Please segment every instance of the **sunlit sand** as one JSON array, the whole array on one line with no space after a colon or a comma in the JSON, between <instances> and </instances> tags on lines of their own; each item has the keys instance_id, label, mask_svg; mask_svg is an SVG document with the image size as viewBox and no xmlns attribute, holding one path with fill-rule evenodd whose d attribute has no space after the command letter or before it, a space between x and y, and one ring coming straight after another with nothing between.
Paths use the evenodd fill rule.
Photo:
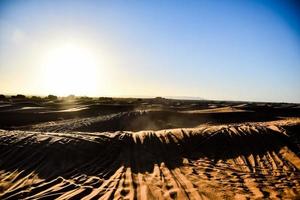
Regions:
<instances>
[{"instance_id":1,"label":"sunlit sand","mask_svg":"<svg viewBox=\"0 0 300 200\"><path fill-rule=\"evenodd\" d=\"M166 100L168 99L111 99L104 100L92 99L77 99L70 102L59 100L34 101L29 99L23 99L11 104L4 103L0 108L0 159L0 199L41 199L45 198L70 199L117 199L121 198L132 199L228 199L261 198L295 198L299 195L300 173L299 143L300 109L298 104L266 104L227 102ZM267 108L269 113L264 112Z\"/></svg>"}]
</instances>

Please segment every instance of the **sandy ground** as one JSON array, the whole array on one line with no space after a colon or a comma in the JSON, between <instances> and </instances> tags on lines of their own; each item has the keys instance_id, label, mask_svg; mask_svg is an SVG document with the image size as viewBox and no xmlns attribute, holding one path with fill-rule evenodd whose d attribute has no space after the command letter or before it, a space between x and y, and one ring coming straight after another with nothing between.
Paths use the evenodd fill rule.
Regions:
<instances>
[{"instance_id":1,"label":"sandy ground","mask_svg":"<svg viewBox=\"0 0 300 200\"><path fill-rule=\"evenodd\" d=\"M65 114L63 118L56 118L57 111L44 108L34 111L20 107L9 109L13 105L3 106L2 113L21 116L15 124L11 119L1 121L0 140L0 199L245 199L249 198L254 199L268 198L275 199L300 199L300 136L300 121L297 104L292 106L293 110L286 110L288 106L278 105L267 106L243 104L225 105L218 108L214 106L206 106L202 108L180 105L180 108L171 109L170 105L162 108L122 107L114 112L109 112L83 115L95 104L90 104L84 109L61 108L74 115ZM25 123L20 122L24 113L32 115L36 114L44 117ZM261 113L271 112L270 116ZM276 106L285 111L278 111ZM52 114L45 117L45 112ZM208 116L210 120L202 120Z\"/></svg>"}]
</instances>

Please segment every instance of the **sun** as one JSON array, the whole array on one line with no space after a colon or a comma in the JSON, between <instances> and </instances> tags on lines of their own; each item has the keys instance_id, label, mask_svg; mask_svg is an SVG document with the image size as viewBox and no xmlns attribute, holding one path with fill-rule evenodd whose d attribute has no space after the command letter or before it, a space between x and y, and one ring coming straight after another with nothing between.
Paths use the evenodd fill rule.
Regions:
<instances>
[{"instance_id":1,"label":"sun","mask_svg":"<svg viewBox=\"0 0 300 200\"><path fill-rule=\"evenodd\" d=\"M43 75L44 88L51 93L61 96L65 96L70 94L79 95L92 95L96 94L99 88L98 82L100 74L99 69L99 61L98 63L96 57L90 49L85 47L73 44L67 43L69 44L63 44L49 50L45 55L42 63Z\"/></svg>"}]
</instances>

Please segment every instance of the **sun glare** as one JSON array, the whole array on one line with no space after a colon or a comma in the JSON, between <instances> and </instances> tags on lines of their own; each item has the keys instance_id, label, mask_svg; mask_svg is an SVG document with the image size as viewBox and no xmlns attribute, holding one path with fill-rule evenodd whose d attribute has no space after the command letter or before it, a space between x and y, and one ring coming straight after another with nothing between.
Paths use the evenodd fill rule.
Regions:
<instances>
[{"instance_id":1,"label":"sun glare","mask_svg":"<svg viewBox=\"0 0 300 200\"><path fill-rule=\"evenodd\" d=\"M92 95L96 94L98 89L99 65L97 62L96 56L87 48L71 44L65 44L49 50L44 59L42 65L44 77L44 86L46 90L54 94L58 95L63 96L71 94L80 95Z\"/></svg>"}]
</instances>

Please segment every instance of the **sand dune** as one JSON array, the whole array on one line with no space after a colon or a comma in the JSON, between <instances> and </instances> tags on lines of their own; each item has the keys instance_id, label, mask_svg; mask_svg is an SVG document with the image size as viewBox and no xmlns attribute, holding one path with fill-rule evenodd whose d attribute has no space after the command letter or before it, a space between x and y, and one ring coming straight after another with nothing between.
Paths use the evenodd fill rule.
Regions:
<instances>
[{"instance_id":1,"label":"sand dune","mask_svg":"<svg viewBox=\"0 0 300 200\"><path fill-rule=\"evenodd\" d=\"M181 111L160 109L134 110L133 111L117 112L107 114L83 117L76 117L69 119L64 119L39 123L32 125L28 125L16 127L17 130L41 131L46 132L63 132L78 131L82 132L127 131L157 130L180 128L195 128L200 125L208 123L213 124L233 123L253 121L264 121L276 119L276 116L260 115L256 112L225 108L218 109L207 109L201 110Z\"/></svg>"},{"instance_id":2,"label":"sand dune","mask_svg":"<svg viewBox=\"0 0 300 200\"><path fill-rule=\"evenodd\" d=\"M88 132L60 132L15 131L0 130L0 199L7 199L99 199L123 198L128 199L216 199L234 198L238 199L249 198L298 198L300 193L300 181L299 136L300 118L266 122L239 123L222 125L202 125L196 128L182 129L173 129L157 131L144 131L134 132L126 131L94 133Z\"/></svg>"}]
</instances>

